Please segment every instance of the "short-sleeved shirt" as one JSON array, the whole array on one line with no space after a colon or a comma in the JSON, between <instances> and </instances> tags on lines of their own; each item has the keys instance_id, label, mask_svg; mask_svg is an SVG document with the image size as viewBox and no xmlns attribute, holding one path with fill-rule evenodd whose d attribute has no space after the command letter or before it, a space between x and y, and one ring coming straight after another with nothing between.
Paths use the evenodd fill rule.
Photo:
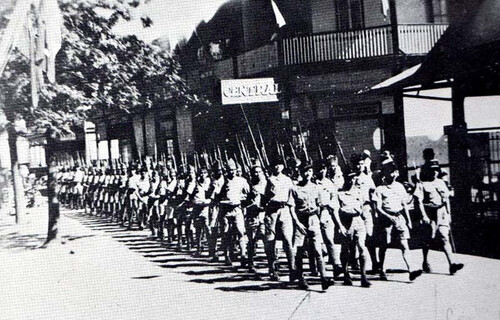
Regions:
<instances>
[{"instance_id":1,"label":"short-sleeved shirt","mask_svg":"<svg viewBox=\"0 0 500 320\"><path fill-rule=\"evenodd\" d=\"M211 182L211 180L212 179L208 178L204 180L204 182L197 181L195 187L192 197L193 197L193 203L196 204L204 204L207 202L208 198L208 193L210 188Z\"/></svg>"},{"instance_id":2,"label":"short-sleeved shirt","mask_svg":"<svg viewBox=\"0 0 500 320\"><path fill-rule=\"evenodd\" d=\"M150 185L149 179L145 178L143 179L139 179L139 181L137 183L137 188L140 194L146 194L149 190L150 192L151 183Z\"/></svg>"},{"instance_id":3,"label":"short-sleeved shirt","mask_svg":"<svg viewBox=\"0 0 500 320\"><path fill-rule=\"evenodd\" d=\"M132 176L128 178L128 188L131 189L136 189L138 188L138 184L140 179L140 176L138 175L132 175Z\"/></svg>"},{"instance_id":4,"label":"short-sleeved shirt","mask_svg":"<svg viewBox=\"0 0 500 320\"><path fill-rule=\"evenodd\" d=\"M84 176L84 172L82 171L76 171L73 177L73 182L77 183L81 183L83 180Z\"/></svg>"},{"instance_id":5,"label":"short-sleeved shirt","mask_svg":"<svg viewBox=\"0 0 500 320\"><path fill-rule=\"evenodd\" d=\"M346 191L342 191L338 193L338 200L340 207L341 218L343 215L352 216L357 216L361 215L363 208L363 204L366 202L360 189L355 188L351 188L351 190Z\"/></svg>"},{"instance_id":6,"label":"short-sleeved shirt","mask_svg":"<svg viewBox=\"0 0 500 320\"><path fill-rule=\"evenodd\" d=\"M246 197L250 190L250 187L246 179L236 176L231 179L227 179L222 189L223 200L225 200L234 205L239 205Z\"/></svg>"},{"instance_id":7,"label":"short-sleeved shirt","mask_svg":"<svg viewBox=\"0 0 500 320\"><path fill-rule=\"evenodd\" d=\"M363 197L366 202L369 202L371 198L371 194L376 187L372 177L364 173L361 173L361 174L353 176L352 179L353 186L361 191Z\"/></svg>"},{"instance_id":8,"label":"short-sleeved shirt","mask_svg":"<svg viewBox=\"0 0 500 320\"><path fill-rule=\"evenodd\" d=\"M280 175L274 176L269 177L267 186L266 191L266 196L270 201L274 201L282 203L290 203L291 199L291 192L295 186L292 180L287 176L281 173Z\"/></svg>"},{"instance_id":9,"label":"short-sleeved shirt","mask_svg":"<svg viewBox=\"0 0 500 320\"><path fill-rule=\"evenodd\" d=\"M317 184L320 191L319 198L318 202L321 207L327 206L333 209L339 209L339 205L337 193L338 193L337 188L333 182L329 178L325 178L320 180L316 180L316 184Z\"/></svg>"},{"instance_id":10,"label":"short-sleeved shirt","mask_svg":"<svg viewBox=\"0 0 500 320\"><path fill-rule=\"evenodd\" d=\"M449 197L450 193L449 189L444 181L440 179L435 179L432 181L427 181L419 182L416 187L414 194L414 196L426 206L433 207L437 208L442 206Z\"/></svg>"},{"instance_id":11,"label":"short-sleeved shirt","mask_svg":"<svg viewBox=\"0 0 500 320\"><path fill-rule=\"evenodd\" d=\"M332 181L335 186L337 190L343 188L345 180L343 174L342 169L338 165L334 167L329 167L327 173L327 177Z\"/></svg>"},{"instance_id":12,"label":"short-sleeved shirt","mask_svg":"<svg viewBox=\"0 0 500 320\"><path fill-rule=\"evenodd\" d=\"M377 203L381 203L382 209L388 213L397 213L401 212L404 208L404 204L407 203L409 196L406 190L402 184L398 182L395 182L389 185L382 185L376 188L374 195L374 199Z\"/></svg>"},{"instance_id":13,"label":"short-sleeved shirt","mask_svg":"<svg viewBox=\"0 0 500 320\"><path fill-rule=\"evenodd\" d=\"M308 182L305 184L300 184L296 186L292 189L291 193L295 202L295 207L297 214L300 218L304 218L318 211L318 203L320 195L320 189L316 183L312 182Z\"/></svg>"}]
</instances>

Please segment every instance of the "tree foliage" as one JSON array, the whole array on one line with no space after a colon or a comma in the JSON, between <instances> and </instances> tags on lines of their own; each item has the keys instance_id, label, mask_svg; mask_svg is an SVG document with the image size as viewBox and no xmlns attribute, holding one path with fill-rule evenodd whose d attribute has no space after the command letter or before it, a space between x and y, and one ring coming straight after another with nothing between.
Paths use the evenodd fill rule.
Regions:
<instances>
[{"instance_id":1,"label":"tree foliage","mask_svg":"<svg viewBox=\"0 0 500 320\"><path fill-rule=\"evenodd\" d=\"M167 99L169 104L191 105L205 102L189 92L189 88L178 73L179 65L172 56L158 45L145 43L133 35L121 37L113 33L113 28L120 19L130 20L129 8L137 6L138 1L116 0L59 0L64 22L62 47L56 58L56 84L45 83L41 90L39 107L35 109L31 107L30 71L29 60L16 50L0 80L1 103L8 118L23 117L31 127L61 133L90 116L102 111L112 111L123 110L128 112L137 108L149 108L161 106ZM153 22L148 21L147 26Z\"/></svg>"}]
</instances>

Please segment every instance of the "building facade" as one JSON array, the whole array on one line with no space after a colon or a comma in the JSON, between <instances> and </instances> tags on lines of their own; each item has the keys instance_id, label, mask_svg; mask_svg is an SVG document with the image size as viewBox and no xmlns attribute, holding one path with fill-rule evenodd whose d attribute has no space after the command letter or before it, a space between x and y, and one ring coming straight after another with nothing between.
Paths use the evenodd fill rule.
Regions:
<instances>
[{"instance_id":1,"label":"building facade","mask_svg":"<svg viewBox=\"0 0 500 320\"><path fill-rule=\"evenodd\" d=\"M305 1L275 0L276 8L272 6L271 1L253 0L236 0L224 4L210 21L200 24L192 38L178 50L184 74L190 86L209 97L215 104L210 110L199 110L193 120L196 149L210 148L210 145L226 145L229 150L234 146L235 135L249 136L242 112L242 108L255 132L260 131L269 149L276 140L288 139L297 145L304 136L311 158L319 157L321 153L343 155L346 159L353 152L371 151L376 163L382 149L391 150L401 164L406 165L406 154L402 96L399 92L391 96L359 93L403 70L419 63L447 28L447 3L443 0L413 0L409 1L379 0L311 0ZM221 105L220 79L273 77L281 92L278 102L258 104L232 105ZM276 24L277 7L286 24L280 27Z\"/></svg>"}]
</instances>

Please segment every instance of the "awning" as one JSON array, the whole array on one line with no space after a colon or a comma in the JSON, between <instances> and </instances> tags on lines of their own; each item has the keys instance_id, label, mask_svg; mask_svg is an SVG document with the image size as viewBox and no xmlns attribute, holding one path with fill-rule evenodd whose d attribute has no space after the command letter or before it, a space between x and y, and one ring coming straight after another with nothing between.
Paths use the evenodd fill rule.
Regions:
<instances>
[{"instance_id":1,"label":"awning","mask_svg":"<svg viewBox=\"0 0 500 320\"><path fill-rule=\"evenodd\" d=\"M367 91L388 92L418 85L421 89L430 88L440 81L459 78L467 79L482 78L494 79L497 83L500 76L500 0L485 0L460 21L449 27L428 54L422 64L415 66L372 87Z\"/></svg>"},{"instance_id":2,"label":"awning","mask_svg":"<svg viewBox=\"0 0 500 320\"><path fill-rule=\"evenodd\" d=\"M411 79L414 74L421 68L421 64L419 64L406 70L402 72L397 75L390 78L370 88L370 90L378 90L388 88L396 84L400 84L406 80L406 82Z\"/></svg>"}]
</instances>

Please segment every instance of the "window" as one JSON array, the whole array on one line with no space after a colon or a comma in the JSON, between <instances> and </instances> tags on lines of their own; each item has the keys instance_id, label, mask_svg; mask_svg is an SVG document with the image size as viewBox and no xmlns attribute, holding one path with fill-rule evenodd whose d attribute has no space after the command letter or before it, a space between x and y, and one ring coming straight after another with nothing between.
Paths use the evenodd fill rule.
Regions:
<instances>
[{"instance_id":1,"label":"window","mask_svg":"<svg viewBox=\"0 0 500 320\"><path fill-rule=\"evenodd\" d=\"M448 22L447 9L447 1L445 0L432 0L432 22L437 23L446 23Z\"/></svg>"},{"instance_id":2,"label":"window","mask_svg":"<svg viewBox=\"0 0 500 320\"><path fill-rule=\"evenodd\" d=\"M336 18L337 30L340 31L356 29L361 29L365 27L364 18L363 0L335 0L335 6Z\"/></svg>"}]
</instances>

